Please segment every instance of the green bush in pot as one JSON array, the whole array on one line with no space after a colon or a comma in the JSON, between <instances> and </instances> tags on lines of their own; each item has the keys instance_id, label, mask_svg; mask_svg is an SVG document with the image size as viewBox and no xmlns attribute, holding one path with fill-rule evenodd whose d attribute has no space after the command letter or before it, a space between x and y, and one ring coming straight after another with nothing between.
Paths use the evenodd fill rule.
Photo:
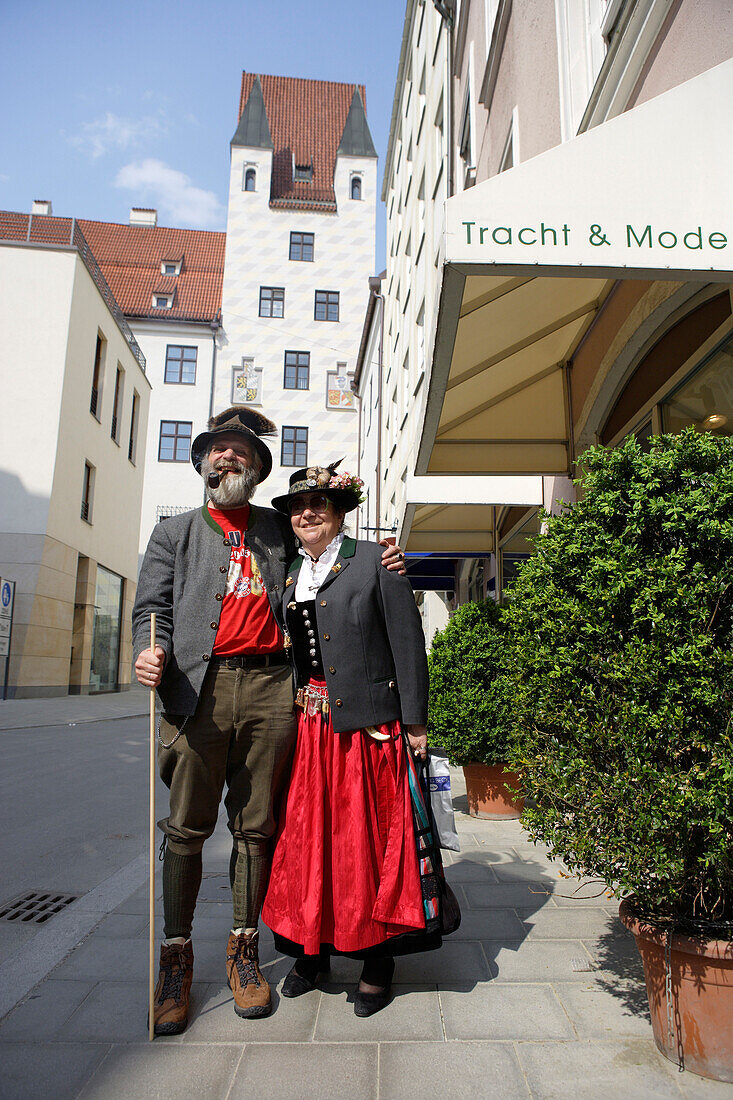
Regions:
<instances>
[{"instance_id":1,"label":"green bush in pot","mask_svg":"<svg viewBox=\"0 0 733 1100\"><path fill-rule=\"evenodd\" d=\"M430 743L443 748L452 764L461 766L477 762L489 765L503 764L507 758L512 725L512 709L507 695L504 668L505 633L502 609L492 600L464 604L457 609L444 629L434 635L428 660L430 677L430 697L428 733Z\"/></svg>"},{"instance_id":2,"label":"green bush in pot","mask_svg":"<svg viewBox=\"0 0 733 1100\"><path fill-rule=\"evenodd\" d=\"M613 451L595 447L583 456L579 503L546 521L546 529L512 589L506 620L511 640L516 726L509 759L533 801L525 811L524 825L571 868L602 879L621 896L633 894L637 912L682 928L733 918L733 438L688 431L652 440L648 454L632 439Z\"/></svg>"}]
</instances>

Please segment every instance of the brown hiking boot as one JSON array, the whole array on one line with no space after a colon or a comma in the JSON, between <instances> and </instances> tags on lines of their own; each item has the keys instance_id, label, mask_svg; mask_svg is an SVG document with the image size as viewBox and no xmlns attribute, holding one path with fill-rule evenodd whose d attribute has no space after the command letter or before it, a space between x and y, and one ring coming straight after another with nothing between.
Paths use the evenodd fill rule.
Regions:
<instances>
[{"instance_id":1,"label":"brown hiking boot","mask_svg":"<svg viewBox=\"0 0 733 1100\"><path fill-rule=\"evenodd\" d=\"M232 932L229 937L227 952L227 975L229 987L233 991L235 1012L239 1016L245 1018L264 1017L271 1012L271 997L269 984L260 970L258 956L258 945L259 933L256 931L249 934Z\"/></svg>"},{"instance_id":2,"label":"brown hiking boot","mask_svg":"<svg viewBox=\"0 0 733 1100\"><path fill-rule=\"evenodd\" d=\"M154 997L154 1034L159 1035L172 1035L182 1033L187 1026L190 995L193 972L193 950L190 938L184 945L161 945L159 976Z\"/></svg>"}]
</instances>

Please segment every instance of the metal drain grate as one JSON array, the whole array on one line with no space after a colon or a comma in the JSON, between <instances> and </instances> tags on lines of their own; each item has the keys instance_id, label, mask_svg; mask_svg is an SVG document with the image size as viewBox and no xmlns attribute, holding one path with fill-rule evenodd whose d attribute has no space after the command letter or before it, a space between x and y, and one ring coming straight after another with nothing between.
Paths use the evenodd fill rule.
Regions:
<instances>
[{"instance_id":1,"label":"metal drain grate","mask_svg":"<svg viewBox=\"0 0 733 1100\"><path fill-rule=\"evenodd\" d=\"M44 923L77 899L77 895L73 895L36 891L29 891L14 898L0 906L0 920L25 923Z\"/></svg>"}]
</instances>

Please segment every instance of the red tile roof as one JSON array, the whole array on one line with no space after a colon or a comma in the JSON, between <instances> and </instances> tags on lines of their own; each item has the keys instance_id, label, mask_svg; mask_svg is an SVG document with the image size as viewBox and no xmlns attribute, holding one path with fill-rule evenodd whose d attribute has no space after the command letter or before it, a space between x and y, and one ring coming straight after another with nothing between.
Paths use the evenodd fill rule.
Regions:
<instances>
[{"instance_id":1,"label":"red tile roof","mask_svg":"<svg viewBox=\"0 0 733 1100\"><path fill-rule=\"evenodd\" d=\"M226 233L150 226L140 226L37 215L0 210L0 239L26 241L42 244L70 245L79 243L74 234L74 225L80 229L122 313L129 318L150 318L209 322L216 317L221 307ZM172 309L153 309L153 293L175 294ZM161 262L183 259L180 276L164 276L161 271Z\"/></svg>"},{"instance_id":2,"label":"red tile roof","mask_svg":"<svg viewBox=\"0 0 733 1100\"><path fill-rule=\"evenodd\" d=\"M224 232L179 229L156 226L133 226L122 224L80 220L79 224L115 297L128 318L172 319L208 322L215 318L221 307L221 300L226 236ZM172 309L154 309L152 304L154 292L170 294L176 292ZM181 275L165 277L161 272L161 262L182 259Z\"/></svg>"},{"instance_id":3,"label":"red tile roof","mask_svg":"<svg viewBox=\"0 0 733 1100\"><path fill-rule=\"evenodd\" d=\"M365 87L361 85L259 74L269 127L274 146L270 201L272 207L337 211L333 184L336 156L346 122L355 88L360 88L362 99L366 105ZM257 74L243 72L238 119L242 114ZM293 181L293 159L299 164L313 163L313 179L308 181Z\"/></svg>"}]
</instances>

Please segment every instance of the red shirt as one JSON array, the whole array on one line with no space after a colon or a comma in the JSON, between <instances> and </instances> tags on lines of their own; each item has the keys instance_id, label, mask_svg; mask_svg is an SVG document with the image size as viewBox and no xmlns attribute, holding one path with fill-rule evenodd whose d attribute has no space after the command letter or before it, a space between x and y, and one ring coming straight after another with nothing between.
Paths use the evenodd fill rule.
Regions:
<instances>
[{"instance_id":1,"label":"red shirt","mask_svg":"<svg viewBox=\"0 0 733 1100\"><path fill-rule=\"evenodd\" d=\"M221 656L275 652L284 649L284 637L273 615L258 566L245 541L251 506L221 511L209 505L210 514L230 541L231 551L226 590L223 600L220 619L213 650L214 654Z\"/></svg>"}]
</instances>

